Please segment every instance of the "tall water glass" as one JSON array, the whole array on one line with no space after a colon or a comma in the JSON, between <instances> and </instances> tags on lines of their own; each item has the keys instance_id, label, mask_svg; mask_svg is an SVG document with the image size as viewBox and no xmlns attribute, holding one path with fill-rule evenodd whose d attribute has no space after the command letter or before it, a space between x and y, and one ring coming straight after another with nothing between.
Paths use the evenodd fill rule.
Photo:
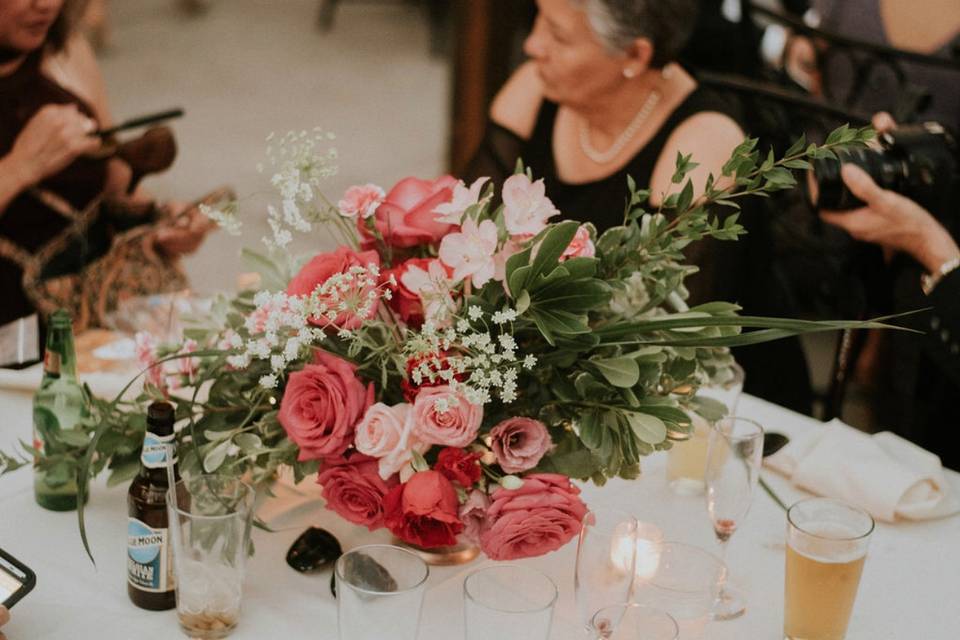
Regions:
<instances>
[{"instance_id":1,"label":"tall water glass","mask_svg":"<svg viewBox=\"0 0 960 640\"><path fill-rule=\"evenodd\" d=\"M424 561L413 552L392 545L368 545L355 548L340 557L335 566L337 593L339 639L344 640L415 640L418 633L425 586L429 571Z\"/></svg>"},{"instance_id":2,"label":"tall water glass","mask_svg":"<svg viewBox=\"0 0 960 640\"><path fill-rule=\"evenodd\" d=\"M795 503L788 511L787 546L785 581L785 611L784 636L790 640L844 640L854 604L874 522L870 515L860 509L835 500L820 498L812 498Z\"/></svg>"},{"instance_id":3,"label":"tall water glass","mask_svg":"<svg viewBox=\"0 0 960 640\"><path fill-rule=\"evenodd\" d=\"M582 623L588 629L593 614L606 606L629 602L632 598L636 573L637 540L638 520L630 514L617 509L597 508L587 513L583 520L578 542L574 580L575 596Z\"/></svg>"},{"instance_id":4,"label":"tall water glass","mask_svg":"<svg viewBox=\"0 0 960 640\"><path fill-rule=\"evenodd\" d=\"M510 639L545 640L549 638L554 607L558 594L557 586L544 574L534 569L518 565L497 565L478 570L468 576L464 583L465 640L505 640Z\"/></svg>"},{"instance_id":5,"label":"tall water glass","mask_svg":"<svg viewBox=\"0 0 960 640\"><path fill-rule=\"evenodd\" d=\"M176 596L178 619L183 630L190 638L215 639L227 637L236 625L239 617L246 560L248 554L255 492L250 486L234 478L202 475L180 481L168 491L167 504L174 565L177 583Z\"/></svg>"},{"instance_id":6,"label":"tall water glass","mask_svg":"<svg viewBox=\"0 0 960 640\"><path fill-rule=\"evenodd\" d=\"M614 605L600 610L591 618L590 631L590 640L677 640L679 636L679 628L673 617L661 610L633 603Z\"/></svg>"},{"instance_id":7,"label":"tall water glass","mask_svg":"<svg viewBox=\"0 0 960 640\"><path fill-rule=\"evenodd\" d=\"M690 413L693 431L689 439L674 443L668 452L666 469L669 488L679 495L703 495L705 488L704 478L707 456L707 450L711 423L695 413ZM715 400L726 406L726 415L735 415L745 378L744 371L738 364L733 363L724 379L702 386L697 392L697 397Z\"/></svg>"},{"instance_id":8,"label":"tall water glass","mask_svg":"<svg viewBox=\"0 0 960 640\"><path fill-rule=\"evenodd\" d=\"M635 597L637 603L663 610L675 619L679 628L679 640L703 640L726 577L726 566L717 556L696 546L673 542L663 542L660 546L659 560L656 572L649 580L638 584Z\"/></svg>"},{"instance_id":9,"label":"tall water glass","mask_svg":"<svg viewBox=\"0 0 960 640\"><path fill-rule=\"evenodd\" d=\"M725 559L727 546L732 535L743 522L749 512L754 490L758 482L762 463L763 429L758 423L742 417L728 417L716 423L710 434L705 479L707 491L707 508L721 551L721 558ZM743 594L728 584L724 588L714 614L716 619L725 620L741 616L745 610L746 604Z\"/></svg>"}]
</instances>

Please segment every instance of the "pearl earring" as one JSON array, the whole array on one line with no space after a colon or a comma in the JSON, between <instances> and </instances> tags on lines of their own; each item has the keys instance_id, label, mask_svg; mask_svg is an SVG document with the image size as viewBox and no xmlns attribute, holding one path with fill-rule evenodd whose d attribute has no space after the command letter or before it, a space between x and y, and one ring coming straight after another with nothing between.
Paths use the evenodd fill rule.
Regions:
<instances>
[{"instance_id":1,"label":"pearl earring","mask_svg":"<svg viewBox=\"0 0 960 640\"><path fill-rule=\"evenodd\" d=\"M631 79L635 78L636 74L635 70L631 68L625 68L623 71L623 76L627 79Z\"/></svg>"}]
</instances>

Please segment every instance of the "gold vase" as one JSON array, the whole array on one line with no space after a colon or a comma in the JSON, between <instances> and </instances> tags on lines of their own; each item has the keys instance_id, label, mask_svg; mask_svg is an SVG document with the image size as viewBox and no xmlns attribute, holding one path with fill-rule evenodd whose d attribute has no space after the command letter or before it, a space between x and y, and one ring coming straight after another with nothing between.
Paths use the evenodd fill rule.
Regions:
<instances>
[{"instance_id":1,"label":"gold vase","mask_svg":"<svg viewBox=\"0 0 960 640\"><path fill-rule=\"evenodd\" d=\"M474 543L464 542L450 546L426 548L411 544L394 537L393 541L396 545L406 548L418 555L423 561L432 566L450 566L466 564L473 561L480 553L480 547Z\"/></svg>"}]
</instances>

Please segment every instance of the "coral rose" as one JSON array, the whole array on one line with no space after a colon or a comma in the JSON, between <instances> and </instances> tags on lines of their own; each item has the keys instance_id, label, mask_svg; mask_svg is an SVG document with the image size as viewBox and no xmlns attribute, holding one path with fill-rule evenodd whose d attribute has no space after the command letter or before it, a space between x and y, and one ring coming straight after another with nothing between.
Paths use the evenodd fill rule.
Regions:
<instances>
[{"instance_id":1,"label":"coral rose","mask_svg":"<svg viewBox=\"0 0 960 640\"><path fill-rule=\"evenodd\" d=\"M480 536L486 522L486 512L489 507L490 501L486 493L478 489L475 489L469 493L465 502L460 508L459 514L461 520L464 524L464 529L461 535L462 539L476 545L480 544Z\"/></svg>"},{"instance_id":2,"label":"coral rose","mask_svg":"<svg viewBox=\"0 0 960 640\"><path fill-rule=\"evenodd\" d=\"M378 459L379 470L381 478L387 478L398 472L412 460L413 450L423 454L430 446L420 442L412 435L412 405L402 403L391 407L379 402L369 407L356 429L355 446L359 452Z\"/></svg>"},{"instance_id":3,"label":"coral rose","mask_svg":"<svg viewBox=\"0 0 960 640\"><path fill-rule=\"evenodd\" d=\"M323 466L317 477L317 483L322 486L322 494L326 502L326 507L348 521L366 527L372 531L383 526L383 500L390 488L397 485L399 480L394 476L385 481L379 474L377 461L366 456L354 453L349 459L339 458L330 458L324 461Z\"/></svg>"},{"instance_id":4,"label":"coral rose","mask_svg":"<svg viewBox=\"0 0 960 640\"><path fill-rule=\"evenodd\" d=\"M559 474L530 474L523 479L523 485L517 489L498 488L492 493L490 506L486 513L486 524L480 538L481 549L492 560L502 561L538 556L559 549L579 533L582 519L587 512L587 507L578 496L580 492L567 477Z\"/></svg>"},{"instance_id":5,"label":"coral rose","mask_svg":"<svg viewBox=\"0 0 960 640\"><path fill-rule=\"evenodd\" d=\"M543 456L552 447L552 441L545 425L540 421L525 417L512 417L501 422L490 430L491 446L502 469L509 474L526 471L535 467Z\"/></svg>"},{"instance_id":6,"label":"coral rose","mask_svg":"<svg viewBox=\"0 0 960 640\"><path fill-rule=\"evenodd\" d=\"M333 252L320 254L311 259L289 283L286 293L291 296L309 296L320 286L335 275L347 272L352 267L358 266L366 268L369 264L380 265L379 255L374 251L355 252L348 247L341 246ZM330 324L340 328L355 329L361 325L362 321L375 315L377 308L377 300L375 300L369 312L364 318L360 318L350 310L342 311L331 321L326 318L316 317L310 319L311 324L322 326ZM342 297L366 300L375 285L340 293ZM324 302L324 296L319 301Z\"/></svg>"},{"instance_id":7,"label":"coral rose","mask_svg":"<svg viewBox=\"0 0 960 640\"><path fill-rule=\"evenodd\" d=\"M314 362L291 374L282 398L278 418L289 438L300 447L298 459L309 460L341 455L353 442L356 424L360 421L374 397L373 384L365 387L355 374L356 368L353 364L325 352L318 352Z\"/></svg>"},{"instance_id":8,"label":"coral rose","mask_svg":"<svg viewBox=\"0 0 960 640\"><path fill-rule=\"evenodd\" d=\"M475 439L483 417L483 406L470 403L462 393L453 393L448 385L421 388L414 402L414 435L424 442L453 447L463 447L469 445Z\"/></svg>"},{"instance_id":9,"label":"coral rose","mask_svg":"<svg viewBox=\"0 0 960 640\"><path fill-rule=\"evenodd\" d=\"M423 471L415 474L404 484L393 487L384 499L384 519L386 526L392 533L405 542L427 548L453 545L464 526L458 517L459 505L456 491L450 481L437 471Z\"/></svg>"},{"instance_id":10,"label":"coral rose","mask_svg":"<svg viewBox=\"0 0 960 640\"><path fill-rule=\"evenodd\" d=\"M471 488L480 478L482 471L479 462L482 454L476 453L470 453L458 448L447 447L441 450L438 456L434 469L453 482L459 483L463 488Z\"/></svg>"},{"instance_id":11,"label":"coral rose","mask_svg":"<svg viewBox=\"0 0 960 640\"><path fill-rule=\"evenodd\" d=\"M451 224L439 221L440 214L434 212L437 206L452 201L454 187L459 183L454 177L447 175L432 181L408 177L397 183L387 194L383 202L377 209L372 219L372 223L388 245L399 248L408 248L423 244L435 244L454 228ZM375 237L368 227L369 222L358 218L358 227L365 240L365 246L372 246Z\"/></svg>"}]
</instances>

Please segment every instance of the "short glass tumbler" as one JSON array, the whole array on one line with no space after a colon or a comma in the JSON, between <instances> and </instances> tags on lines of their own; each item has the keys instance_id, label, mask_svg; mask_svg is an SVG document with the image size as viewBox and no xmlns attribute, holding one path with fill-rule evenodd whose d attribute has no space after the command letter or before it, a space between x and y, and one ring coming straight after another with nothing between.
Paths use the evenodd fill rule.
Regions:
<instances>
[{"instance_id":1,"label":"short glass tumbler","mask_svg":"<svg viewBox=\"0 0 960 640\"><path fill-rule=\"evenodd\" d=\"M338 559L335 568L337 594L339 639L344 640L415 640L418 633L425 586L429 573L426 563L411 551L393 545L366 545L351 550Z\"/></svg>"},{"instance_id":2,"label":"short glass tumbler","mask_svg":"<svg viewBox=\"0 0 960 640\"><path fill-rule=\"evenodd\" d=\"M673 617L661 610L633 603L616 605L600 609L592 618L590 628L590 640L679 640L679 628Z\"/></svg>"},{"instance_id":3,"label":"short glass tumbler","mask_svg":"<svg viewBox=\"0 0 960 640\"><path fill-rule=\"evenodd\" d=\"M872 517L864 511L836 500L821 498L812 498L795 503L788 512L787 546L785 580L785 611L784 636L791 640L843 640L850 620L874 524Z\"/></svg>"},{"instance_id":4,"label":"short glass tumbler","mask_svg":"<svg viewBox=\"0 0 960 640\"><path fill-rule=\"evenodd\" d=\"M248 556L255 491L248 485L234 478L202 475L179 481L175 486L176 504L174 500L174 488L168 490L167 504L174 565L177 583L176 593L177 611L181 628L191 638L208 640L227 637L236 625L239 617L246 560Z\"/></svg>"},{"instance_id":5,"label":"short glass tumbler","mask_svg":"<svg viewBox=\"0 0 960 640\"><path fill-rule=\"evenodd\" d=\"M534 569L517 565L497 565L478 570L467 577L464 583L465 640L504 640L511 639L536 640L549 640L553 611L558 595L558 589L552 580L544 574Z\"/></svg>"}]
</instances>

